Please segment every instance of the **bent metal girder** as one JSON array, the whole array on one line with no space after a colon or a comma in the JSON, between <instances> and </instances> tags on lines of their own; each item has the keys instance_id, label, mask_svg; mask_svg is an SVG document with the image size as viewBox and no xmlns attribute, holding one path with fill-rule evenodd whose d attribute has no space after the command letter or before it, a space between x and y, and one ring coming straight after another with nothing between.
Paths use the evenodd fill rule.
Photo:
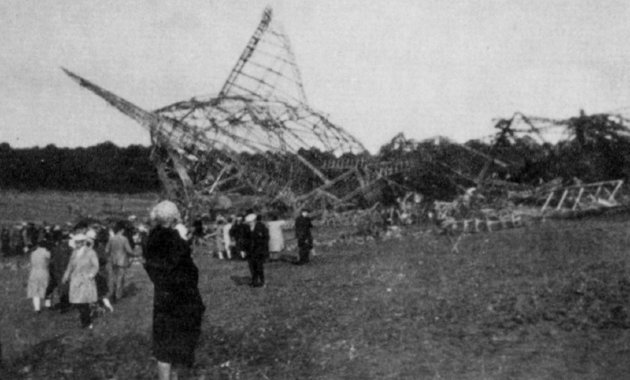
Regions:
<instances>
[{"instance_id":1,"label":"bent metal girder","mask_svg":"<svg viewBox=\"0 0 630 380\"><path fill-rule=\"evenodd\" d=\"M168 196L178 199L188 209L192 208L199 195L219 190L238 189L244 187L265 193L275 200L282 193L295 200L300 190L290 187L300 180L291 177L291 165L299 165L309 170L328 187L337 182L328 178L311 162L300 153L314 149L335 156L348 153L363 154L367 151L360 142L342 128L334 124L307 104L300 74L287 37L279 26L273 23L271 10L266 8L261 21L217 97L196 98L172 104L150 112L65 69L65 73L82 86L99 96L149 131L154 149L152 156ZM300 196L301 203L298 208L307 204L308 200ZM255 155L255 159L246 159Z\"/></svg>"}]
</instances>

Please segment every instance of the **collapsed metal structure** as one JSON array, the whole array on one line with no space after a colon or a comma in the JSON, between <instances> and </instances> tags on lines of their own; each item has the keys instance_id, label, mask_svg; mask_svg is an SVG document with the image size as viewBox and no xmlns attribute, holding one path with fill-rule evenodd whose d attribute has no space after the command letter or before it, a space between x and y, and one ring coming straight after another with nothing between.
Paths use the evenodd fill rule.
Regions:
<instances>
[{"instance_id":1,"label":"collapsed metal structure","mask_svg":"<svg viewBox=\"0 0 630 380\"><path fill-rule=\"evenodd\" d=\"M235 192L254 194L263 198L266 204L279 204L293 211L308 207L319 210L338 210L355 207L360 203L374 204L386 187L402 187L391 178L417 169L433 159L429 156L405 160L372 157L356 138L315 110L308 104L298 67L287 36L273 19L271 9L266 8L260 22L218 94L213 97L198 97L172 104L153 111L147 111L64 68L71 78L147 129L151 133L152 157L168 197L179 201L190 212L210 202L216 194ZM447 171L449 180L454 176L469 180L473 177L440 160L431 163L440 172ZM482 160L479 168L486 160L501 165L505 164L463 145L455 144L468 154ZM390 144L415 144L398 134Z\"/></svg>"},{"instance_id":2,"label":"collapsed metal structure","mask_svg":"<svg viewBox=\"0 0 630 380\"><path fill-rule=\"evenodd\" d=\"M196 97L151 111L147 111L68 70L62 69L78 84L99 96L121 112L133 119L150 132L152 145L152 159L168 197L178 201L188 213L212 204L217 195L229 193L255 194L266 204L279 205L294 212L305 207L317 210L341 210L377 202L385 188L404 188L393 177L418 169L432 157L401 160L371 156L357 139L308 104L298 67L287 36L273 19L271 8L266 8L260 22L218 94L213 97ZM451 170L450 176L457 175L470 178L439 160L433 164ZM463 145L455 144L484 162L488 157ZM393 144L406 144L410 141L399 135L392 140Z\"/></svg>"},{"instance_id":3,"label":"collapsed metal structure","mask_svg":"<svg viewBox=\"0 0 630 380\"><path fill-rule=\"evenodd\" d=\"M337 167L321 165L308 158L308 152L314 151L333 160L342 155L368 155L363 145L354 137L308 105L299 70L288 39L281 27L273 21L271 9L266 8L259 24L219 93L216 97L195 98L169 105L153 111L147 111L87 80L65 69L66 73L83 87L98 95L120 111L136 121L150 132L153 149L152 157L163 185L170 198L179 200L188 210L212 194L243 191L265 196L268 202L279 202L295 210L305 206L340 205L349 202L375 179L356 170L356 165L340 174Z\"/></svg>"},{"instance_id":4,"label":"collapsed metal structure","mask_svg":"<svg viewBox=\"0 0 630 380\"><path fill-rule=\"evenodd\" d=\"M535 144L545 144L547 134L560 130L573 132L579 141L581 132L597 124L618 134L630 135L624 117L605 114L558 120L514 114L511 118L498 120L495 126L497 130L489 149L478 150L467 144L457 144L443 137L417 142L398 135L383 147L400 154L371 156L357 139L308 104L301 77L288 37L273 19L271 9L266 8L260 22L218 94L211 97L195 97L150 112L63 68L66 73L81 86L96 94L149 131L152 144L152 158L167 196L181 203L188 218L216 202L218 194L236 193L256 195L264 204L281 206L294 212L303 208L338 211L376 204L385 188L396 188L405 192L418 190L406 188L399 180L409 173L432 172L456 187L461 194L474 185L479 191L497 187L505 197L510 190L532 191L531 187L493 176L496 172L518 166L523 157L510 157L510 152L501 152L501 145L510 146L509 141L528 136ZM559 186L545 191L544 199L552 199ZM572 207L585 199L585 191L578 189L577 200ZM438 152L442 147L450 153L441 156ZM567 191L555 208L562 207ZM598 192L591 198L600 199Z\"/></svg>"},{"instance_id":5,"label":"collapsed metal structure","mask_svg":"<svg viewBox=\"0 0 630 380\"><path fill-rule=\"evenodd\" d=\"M545 182L539 177L536 184L493 179L488 175L493 162L488 158L476 181L477 186L451 202L434 202L434 210L442 228L452 232L478 232L522 226L525 220L543 220L547 218L571 218L627 208L628 197L622 194L624 179L607 180L596 173L593 180L594 168L602 169L603 160L599 157L599 166L582 165L578 162L573 162L575 170L570 173L556 173L556 177ZM497 132L493 137L487 153L494 161L498 156L510 168L520 170L527 167L527 163L535 163L536 158L523 153L535 151L544 158L539 162L548 164L567 151L571 154L570 159L591 158L606 152L615 156L627 155L627 147L630 143L630 119L619 113L605 113L586 115L582 110L578 116L565 119L556 119L528 116L518 112L508 119L499 119L495 125ZM578 177L583 174L593 182L586 182ZM499 192L485 198L484 193L491 193L498 188ZM605 166L610 168L612 162L606 161ZM565 170L571 166L562 166Z\"/></svg>"}]
</instances>

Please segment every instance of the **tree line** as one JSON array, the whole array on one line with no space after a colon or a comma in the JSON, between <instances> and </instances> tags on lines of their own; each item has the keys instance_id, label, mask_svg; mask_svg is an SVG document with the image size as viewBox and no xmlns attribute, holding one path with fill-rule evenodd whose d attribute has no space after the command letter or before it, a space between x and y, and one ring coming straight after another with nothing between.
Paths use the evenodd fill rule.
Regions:
<instances>
[{"instance_id":1,"label":"tree line","mask_svg":"<svg viewBox=\"0 0 630 380\"><path fill-rule=\"evenodd\" d=\"M380 148L376 161L391 162L411 161L416 163L414 169L394 176L393 181L408 189L414 189L433 199L449 199L461 192L463 188L475 185L477 175L481 172L490 156L508 163L506 168L491 166L488 175L522 184L535 185L557 178L570 182L577 178L585 182L630 178L630 132L626 126L605 115L580 116L569 120L566 126L569 138L553 143L540 143L528 136L519 137L502 134L491 143L472 140L462 145L448 142L437 144L431 140L417 142L400 135ZM91 147L83 148L61 148L53 146L14 149L8 143L0 143L0 188L24 190L47 190L92 191L122 193L157 192L161 186L156 170L150 159L151 148L139 145L119 147L109 141ZM241 161L250 163L250 169L268 173L278 180L289 181L290 177L299 178L300 192L308 192L319 184L320 180L300 163L276 158L278 168L271 168L263 157L241 153ZM334 158L332 154L311 149L299 151L301 155L317 167ZM197 165L200 177L205 177L207 168ZM347 154L341 158L358 159L364 156ZM358 183L347 183L354 189ZM471 154L472 150L483 154ZM211 154L207 160L214 161Z\"/></svg>"},{"instance_id":2,"label":"tree line","mask_svg":"<svg viewBox=\"0 0 630 380\"><path fill-rule=\"evenodd\" d=\"M561 179L564 184L571 184L578 180L584 183L630 178L630 131L625 120L619 120L606 114L586 115L582 114L562 122L566 138L553 142L544 142L534 138L536 133L517 135L511 131L499 133L491 143L472 139L462 145L448 142L438 144L430 140L418 142L406 139L401 135L381 147L378 154L381 160L396 161L411 159L421 163L415 171L400 176L397 182L422 193L433 199L451 199L468 186L477 186L479 177L490 156L509 164L504 167L493 165L488 167L487 177L524 185L536 186L555 179ZM464 148L469 148L484 155L474 154Z\"/></svg>"},{"instance_id":3,"label":"tree line","mask_svg":"<svg viewBox=\"0 0 630 380\"><path fill-rule=\"evenodd\" d=\"M160 183L154 166L150 160L150 148L139 145L131 145L127 147L119 147L109 141L91 147L63 148L50 145L45 147L21 148L13 148L7 143L0 143L0 189L33 190L95 191L102 192L127 193L154 192L160 190Z\"/></svg>"}]
</instances>

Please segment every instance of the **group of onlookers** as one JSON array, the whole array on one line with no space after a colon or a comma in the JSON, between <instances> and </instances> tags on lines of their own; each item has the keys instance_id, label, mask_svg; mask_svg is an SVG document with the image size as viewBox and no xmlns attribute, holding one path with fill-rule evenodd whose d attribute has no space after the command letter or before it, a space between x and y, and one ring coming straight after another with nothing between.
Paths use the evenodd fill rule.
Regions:
<instances>
[{"instance_id":1,"label":"group of onlookers","mask_svg":"<svg viewBox=\"0 0 630 380\"><path fill-rule=\"evenodd\" d=\"M34 311L38 314L45 308L57 309L64 313L73 308L77 309L82 328L93 329L94 310L99 306L114 312L113 303L122 298L126 272L134 257L141 256L140 260L154 285L153 338L153 353L158 362L158 370L161 379L175 376L172 365L190 366L194 358L194 351L200 332L202 316L205 309L198 288L198 271L192 259L190 235L182 223L178 208L173 202L163 201L151 211L150 217L153 227L150 232L144 225L134 225L135 218L110 223L82 222L64 230L57 226L50 228L50 234L42 234L23 244L18 253L30 253L30 270L27 287L27 296L32 299Z\"/></svg>"},{"instance_id":2,"label":"group of onlookers","mask_svg":"<svg viewBox=\"0 0 630 380\"><path fill-rule=\"evenodd\" d=\"M157 205L151 212L150 216L154 226L148 236L144 266L154 286L153 343L153 352L158 362L157 366L160 379L172 379L174 366L189 366L193 364L194 352L200 333L202 317L205 310L198 288L198 270L191 256L192 246L196 240L208 237L202 223L194 221L190 235L181 224L181 217L176 205L168 200ZM264 263L269 257L271 249L283 250L284 246L282 231L283 222L272 216L272 222L264 223L261 215L257 215L252 209L229 220L219 220L211 235L215 238L217 251L229 258L233 257L244 258L248 261L252 287L265 287ZM299 265L308 263L313 243L311 232L312 225L307 211L302 211L300 216L296 219L296 236L300 253Z\"/></svg>"},{"instance_id":3,"label":"group of onlookers","mask_svg":"<svg viewBox=\"0 0 630 380\"><path fill-rule=\"evenodd\" d=\"M107 223L95 222L82 222L64 229L58 225L22 223L14 228L17 233L10 234L7 228L3 227L0 249L7 255L30 252L31 269L27 289L27 296L32 299L34 310L39 313L44 308L54 308L66 313L73 304L79 310L82 327L91 327L91 317L95 304L113 312L112 303L121 298L126 271L134 257L143 261L149 234L144 224L136 225L134 216L127 220ZM216 243L215 252L219 258L247 260L251 276L251 287L265 286L264 262L270 259L277 259L279 253L285 249L284 230L287 222L272 214L269 221L263 222L262 217L251 210L228 218L218 217L214 231L208 232L200 222L194 222L190 233L180 222L172 226L189 245L201 238L213 237ZM303 211L295 221L295 235L298 243L299 257L296 264L305 264L309 262L309 255L313 245L311 233L312 224L307 211ZM52 305L56 294L58 303Z\"/></svg>"},{"instance_id":4,"label":"group of onlookers","mask_svg":"<svg viewBox=\"0 0 630 380\"><path fill-rule=\"evenodd\" d=\"M193 240L196 242L203 240L210 242L209 252L220 259L246 259L246 254L248 250L248 231L252 229L246 219L250 215L254 215L262 222L263 217L250 209L245 213L229 216L226 218L220 215L216 219L214 223L208 225L199 220L193 222ZM263 222L269 233L268 252L271 258L276 258L276 254L284 250L284 238L282 228L286 225L286 221L277 219L279 218L273 214L269 216L272 220Z\"/></svg>"},{"instance_id":5,"label":"group of onlookers","mask_svg":"<svg viewBox=\"0 0 630 380\"><path fill-rule=\"evenodd\" d=\"M59 225L53 226L44 222L40 225L30 222L23 222L12 226L3 225L0 229L0 251L3 256L18 255L24 254L34 248L37 241L48 240L61 233L61 228Z\"/></svg>"},{"instance_id":6,"label":"group of onlookers","mask_svg":"<svg viewBox=\"0 0 630 380\"><path fill-rule=\"evenodd\" d=\"M210 251L220 259L239 259L248 261L252 278L251 286L257 287L264 286L264 270L263 265L265 261L278 259L280 254L285 248L284 230L288 224L286 220L280 220L276 214L269 214L269 220L263 220L263 216L250 209L243 213L231 216L226 219L220 215L216 218L215 223L209 226L204 225L203 220L197 220L193 223L192 236L194 242L199 242L204 238L211 242ZM301 265L309 262L309 254L313 247L311 232L312 224L305 209L295 221L295 234L299 249L299 258L296 263Z\"/></svg>"},{"instance_id":7,"label":"group of onlookers","mask_svg":"<svg viewBox=\"0 0 630 380\"><path fill-rule=\"evenodd\" d=\"M32 299L34 310L39 314L43 308L57 308L66 313L72 306L78 310L82 328L92 329L95 304L114 312L113 303L122 297L126 272L133 256L141 256L141 262L154 286L153 329L153 350L160 378L165 379L175 375L174 366L191 366L194 359L194 351L200 334L202 317L205 310L198 287L198 270L192 258L192 250L195 240L204 237L203 225L194 222L191 232L183 225L179 211L173 202L163 201L150 212L151 230L143 226L134 226L133 220L116 222L111 224L93 223L79 223L65 232L58 226L41 229L50 233L30 235L30 244L24 243L24 251L30 253L31 267L26 294ZM214 235L221 257L246 259L250 270L252 287L265 287L264 262L269 259L270 253L284 250L283 226L287 223L274 216L266 224L260 216L249 210L244 214L219 222ZM298 264L308 263L313 241L311 234L312 224L307 212L303 211L294 223L299 250ZM57 294L57 304L52 303Z\"/></svg>"},{"instance_id":8,"label":"group of onlookers","mask_svg":"<svg viewBox=\"0 0 630 380\"><path fill-rule=\"evenodd\" d=\"M39 235L27 249L30 254L31 267L27 289L27 297L32 299L34 311L38 313L44 308L54 308L66 313L73 305L79 312L82 327L92 328L92 317L95 306L99 305L113 313L113 303L121 298L124 285L125 273L131 262L131 258L139 255L146 243L148 230L142 226L135 226L132 219L113 222L109 224L81 222L73 226L70 230L64 231L58 226L52 228L53 233ZM58 302L53 306L54 295Z\"/></svg>"}]
</instances>

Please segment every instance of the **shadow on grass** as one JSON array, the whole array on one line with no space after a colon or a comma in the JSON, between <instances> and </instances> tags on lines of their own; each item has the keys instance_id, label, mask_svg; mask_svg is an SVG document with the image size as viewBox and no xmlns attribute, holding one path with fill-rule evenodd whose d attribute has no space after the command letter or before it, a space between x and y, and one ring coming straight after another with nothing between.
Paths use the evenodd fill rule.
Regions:
<instances>
[{"instance_id":1,"label":"shadow on grass","mask_svg":"<svg viewBox=\"0 0 630 380\"><path fill-rule=\"evenodd\" d=\"M78 330L42 342L34 346L7 366L7 370L17 379L107 379L116 378L151 379L155 377L150 349L150 337L146 335L137 333L111 337L94 336L90 330Z\"/></svg>"},{"instance_id":2,"label":"shadow on grass","mask_svg":"<svg viewBox=\"0 0 630 380\"><path fill-rule=\"evenodd\" d=\"M233 276L235 275L229 277L237 286L248 286L251 282L251 277L249 276Z\"/></svg>"},{"instance_id":3,"label":"shadow on grass","mask_svg":"<svg viewBox=\"0 0 630 380\"><path fill-rule=\"evenodd\" d=\"M199 346L196 353L196 375L208 375L212 378L239 379L260 378L309 378L317 369L312 350L312 342L295 328L290 328L280 323L268 321L246 330L229 330L214 326L204 326Z\"/></svg>"},{"instance_id":4,"label":"shadow on grass","mask_svg":"<svg viewBox=\"0 0 630 380\"><path fill-rule=\"evenodd\" d=\"M140 289L137 284L132 282L123 288L123 298L132 298L138 294L140 290Z\"/></svg>"},{"instance_id":5,"label":"shadow on grass","mask_svg":"<svg viewBox=\"0 0 630 380\"><path fill-rule=\"evenodd\" d=\"M296 262L297 260L296 256L292 254L284 253L282 253L278 255L277 259L273 260L270 261L275 262L279 262L290 263L292 264Z\"/></svg>"},{"instance_id":6,"label":"shadow on grass","mask_svg":"<svg viewBox=\"0 0 630 380\"><path fill-rule=\"evenodd\" d=\"M152 357L150 333L134 333L117 336L97 336L87 330L79 330L38 343L1 370L2 379L155 379L155 361ZM203 376L214 379L287 378L307 378L316 370L310 351L310 343L296 328L288 328L277 322L265 322L243 330L239 329L231 330L210 325L204 325L196 353L196 363L193 368L184 371L185 376Z\"/></svg>"}]
</instances>

